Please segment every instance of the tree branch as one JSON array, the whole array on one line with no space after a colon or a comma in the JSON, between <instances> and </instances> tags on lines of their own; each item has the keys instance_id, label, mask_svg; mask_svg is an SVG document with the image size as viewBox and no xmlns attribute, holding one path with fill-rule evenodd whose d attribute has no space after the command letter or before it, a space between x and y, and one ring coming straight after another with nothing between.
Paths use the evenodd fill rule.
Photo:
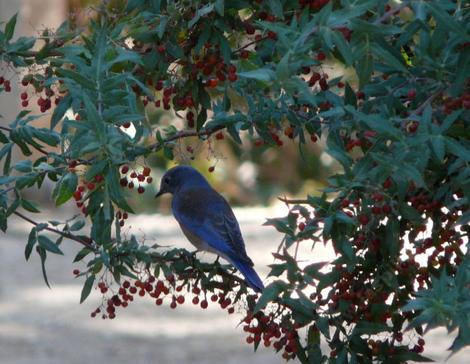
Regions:
<instances>
[{"instance_id":1,"label":"tree branch","mask_svg":"<svg viewBox=\"0 0 470 364\"><path fill-rule=\"evenodd\" d=\"M91 239L87 238L82 238L72 234L49 227L45 227L44 230L46 230L62 236L69 239L77 242L95 252L98 251L92 246L91 242ZM40 224L19 212L15 211L12 213L16 215L19 217L35 226L37 226Z\"/></svg>"},{"instance_id":2,"label":"tree branch","mask_svg":"<svg viewBox=\"0 0 470 364\"><path fill-rule=\"evenodd\" d=\"M308 200L304 199L289 199L281 197L278 197L278 201L279 200L287 204L310 204L310 202Z\"/></svg>"},{"instance_id":3,"label":"tree branch","mask_svg":"<svg viewBox=\"0 0 470 364\"><path fill-rule=\"evenodd\" d=\"M197 136L198 137L209 136L218 131L226 127L224 126L218 126L211 129L206 129L201 131L191 130L184 130L180 131L165 139L161 142L152 144L147 148L153 151L160 149L161 147L169 142L183 138L189 137L193 137Z\"/></svg>"},{"instance_id":4,"label":"tree branch","mask_svg":"<svg viewBox=\"0 0 470 364\"><path fill-rule=\"evenodd\" d=\"M404 1L404 2L400 4L400 5L394 8L393 8L386 12L380 17L373 22L374 25L379 25L383 22L388 19L395 14L405 7L408 6L409 1Z\"/></svg>"},{"instance_id":5,"label":"tree branch","mask_svg":"<svg viewBox=\"0 0 470 364\"><path fill-rule=\"evenodd\" d=\"M420 114L421 114L428 104L432 103L439 95L441 95L444 90L444 88L441 88L436 92L430 96L420 105L414 110L413 114L419 115Z\"/></svg>"}]
</instances>

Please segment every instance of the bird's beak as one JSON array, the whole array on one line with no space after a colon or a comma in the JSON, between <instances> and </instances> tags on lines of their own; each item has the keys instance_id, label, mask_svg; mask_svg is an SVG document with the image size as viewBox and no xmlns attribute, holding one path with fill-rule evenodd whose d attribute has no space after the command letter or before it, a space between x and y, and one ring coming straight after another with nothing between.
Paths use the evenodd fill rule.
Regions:
<instances>
[{"instance_id":1,"label":"bird's beak","mask_svg":"<svg viewBox=\"0 0 470 364\"><path fill-rule=\"evenodd\" d=\"M155 195L155 198L157 198L166 192L161 190Z\"/></svg>"}]
</instances>

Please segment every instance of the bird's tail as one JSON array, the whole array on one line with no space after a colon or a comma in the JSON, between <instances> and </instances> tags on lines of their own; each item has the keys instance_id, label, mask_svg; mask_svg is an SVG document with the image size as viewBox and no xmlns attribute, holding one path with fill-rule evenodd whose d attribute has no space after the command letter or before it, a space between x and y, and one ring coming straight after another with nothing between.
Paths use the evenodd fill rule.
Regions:
<instances>
[{"instance_id":1,"label":"bird's tail","mask_svg":"<svg viewBox=\"0 0 470 364\"><path fill-rule=\"evenodd\" d=\"M259 292L263 292L261 291L265 288L260 278L252 266L251 266L246 262L241 262L236 260L232 260L231 262L243 275L249 287L251 287L254 291Z\"/></svg>"}]
</instances>

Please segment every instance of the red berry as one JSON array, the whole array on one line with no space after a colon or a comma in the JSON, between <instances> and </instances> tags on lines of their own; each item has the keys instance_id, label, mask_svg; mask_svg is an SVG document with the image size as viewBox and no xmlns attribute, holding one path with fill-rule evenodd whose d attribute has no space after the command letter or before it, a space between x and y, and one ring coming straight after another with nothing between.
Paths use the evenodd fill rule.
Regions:
<instances>
[{"instance_id":1,"label":"red berry","mask_svg":"<svg viewBox=\"0 0 470 364\"><path fill-rule=\"evenodd\" d=\"M324 52L319 52L317 55L317 59L318 61L322 61L326 59L326 56Z\"/></svg>"},{"instance_id":2,"label":"red berry","mask_svg":"<svg viewBox=\"0 0 470 364\"><path fill-rule=\"evenodd\" d=\"M147 177L148 176L150 175L151 169L148 167L144 167L142 174Z\"/></svg>"},{"instance_id":3,"label":"red berry","mask_svg":"<svg viewBox=\"0 0 470 364\"><path fill-rule=\"evenodd\" d=\"M74 269L73 272L74 275L79 275L80 274L80 270L76 269Z\"/></svg>"},{"instance_id":4,"label":"red berry","mask_svg":"<svg viewBox=\"0 0 470 364\"><path fill-rule=\"evenodd\" d=\"M90 190L94 190L95 188L95 184L91 182L90 181L87 185L87 188Z\"/></svg>"},{"instance_id":5,"label":"red berry","mask_svg":"<svg viewBox=\"0 0 470 364\"><path fill-rule=\"evenodd\" d=\"M214 172L215 168L216 167L212 166L208 168L208 172L210 173Z\"/></svg>"},{"instance_id":6,"label":"red berry","mask_svg":"<svg viewBox=\"0 0 470 364\"><path fill-rule=\"evenodd\" d=\"M218 79L214 78L213 79L209 79L207 82L208 87L214 88L218 86Z\"/></svg>"},{"instance_id":7,"label":"red berry","mask_svg":"<svg viewBox=\"0 0 470 364\"><path fill-rule=\"evenodd\" d=\"M20 98L23 100L26 100L28 98L28 94L25 92L24 92L20 94Z\"/></svg>"},{"instance_id":8,"label":"red berry","mask_svg":"<svg viewBox=\"0 0 470 364\"><path fill-rule=\"evenodd\" d=\"M239 77L235 74L237 73L230 73L228 76L229 81L231 82L235 82L238 78Z\"/></svg>"},{"instance_id":9,"label":"red berry","mask_svg":"<svg viewBox=\"0 0 470 364\"><path fill-rule=\"evenodd\" d=\"M217 140L223 140L224 138L224 134L221 132L219 132L215 135Z\"/></svg>"},{"instance_id":10,"label":"red berry","mask_svg":"<svg viewBox=\"0 0 470 364\"><path fill-rule=\"evenodd\" d=\"M202 309L206 309L208 307L208 303L207 300L203 300L202 302L201 300L200 306Z\"/></svg>"},{"instance_id":11,"label":"red berry","mask_svg":"<svg viewBox=\"0 0 470 364\"><path fill-rule=\"evenodd\" d=\"M129 170L129 167L126 165L121 168L121 172L122 174L126 174Z\"/></svg>"},{"instance_id":12,"label":"red berry","mask_svg":"<svg viewBox=\"0 0 470 364\"><path fill-rule=\"evenodd\" d=\"M359 221L361 225L366 225L369 221L369 217L365 214L361 214L360 216L359 214L358 221Z\"/></svg>"},{"instance_id":13,"label":"red berry","mask_svg":"<svg viewBox=\"0 0 470 364\"><path fill-rule=\"evenodd\" d=\"M303 231L305 228L305 223L301 222L302 223L299 223L298 227L300 231Z\"/></svg>"},{"instance_id":14,"label":"red berry","mask_svg":"<svg viewBox=\"0 0 470 364\"><path fill-rule=\"evenodd\" d=\"M143 194L145 192L145 188L143 186L139 186L137 190L139 194Z\"/></svg>"},{"instance_id":15,"label":"red berry","mask_svg":"<svg viewBox=\"0 0 470 364\"><path fill-rule=\"evenodd\" d=\"M28 100L23 100L21 104L23 108L24 107L27 107L29 103Z\"/></svg>"},{"instance_id":16,"label":"red berry","mask_svg":"<svg viewBox=\"0 0 470 364\"><path fill-rule=\"evenodd\" d=\"M416 90L414 89L410 89L407 93L407 97L410 99L414 99L416 96Z\"/></svg>"},{"instance_id":17,"label":"red berry","mask_svg":"<svg viewBox=\"0 0 470 364\"><path fill-rule=\"evenodd\" d=\"M391 187L393 183L391 178L389 176L383 183L383 188L386 189L390 188Z\"/></svg>"},{"instance_id":18,"label":"red berry","mask_svg":"<svg viewBox=\"0 0 470 364\"><path fill-rule=\"evenodd\" d=\"M249 58L250 54L250 52L246 50L244 50L240 53L240 57L244 59L245 59Z\"/></svg>"}]
</instances>

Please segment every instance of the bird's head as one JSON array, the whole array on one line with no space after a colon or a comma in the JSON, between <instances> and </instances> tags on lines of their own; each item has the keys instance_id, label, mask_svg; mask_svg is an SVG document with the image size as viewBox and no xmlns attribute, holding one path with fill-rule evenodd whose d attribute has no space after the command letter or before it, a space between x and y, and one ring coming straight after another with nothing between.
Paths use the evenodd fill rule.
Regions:
<instances>
[{"instance_id":1,"label":"bird's head","mask_svg":"<svg viewBox=\"0 0 470 364\"><path fill-rule=\"evenodd\" d=\"M170 169L164 174L162 178L159 192L157 193L155 197L158 197L165 193L169 193L173 194L185 188L193 188L209 187L209 185L205 178L198 171L192 167L188 166L177 166Z\"/></svg>"}]
</instances>

